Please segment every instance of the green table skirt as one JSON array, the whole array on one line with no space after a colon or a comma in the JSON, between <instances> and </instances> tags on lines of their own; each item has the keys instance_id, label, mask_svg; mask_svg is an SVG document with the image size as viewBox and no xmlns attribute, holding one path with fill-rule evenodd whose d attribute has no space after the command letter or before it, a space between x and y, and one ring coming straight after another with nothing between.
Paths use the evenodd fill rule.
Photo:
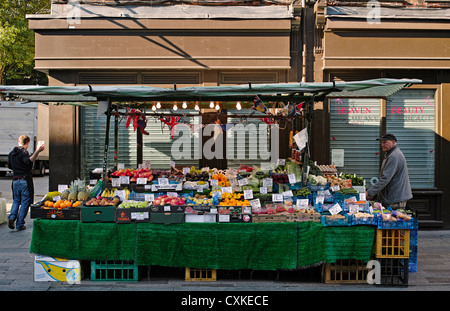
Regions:
<instances>
[{"instance_id":1,"label":"green table skirt","mask_svg":"<svg viewBox=\"0 0 450 311\"><path fill-rule=\"evenodd\" d=\"M157 265L161 266L224 269L248 269L261 270L294 269L317 265L324 262L331 263L339 259L350 259L370 261L375 235L375 226L325 227L321 223L305 222L277 223L200 223L169 224L171 225L145 223L119 224L113 223L83 223L79 221L34 219L30 253L79 260L133 260L139 265Z\"/></svg>"}]
</instances>

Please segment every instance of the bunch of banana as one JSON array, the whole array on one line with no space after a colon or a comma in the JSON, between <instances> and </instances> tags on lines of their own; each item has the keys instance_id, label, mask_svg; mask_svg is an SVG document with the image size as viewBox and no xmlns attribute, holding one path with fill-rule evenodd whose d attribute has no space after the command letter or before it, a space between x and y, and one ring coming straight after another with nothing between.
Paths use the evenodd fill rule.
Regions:
<instances>
[{"instance_id":1,"label":"bunch of banana","mask_svg":"<svg viewBox=\"0 0 450 311\"><path fill-rule=\"evenodd\" d=\"M114 191L110 191L109 189L104 189L102 193L101 192L101 197L113 197L114 195Z\"/></svg>"},{"instance_id":2,"label":"bunch of banana","mask_svg":"<svg viewBox=\"0 0 450 311\"><path fill-rule=\"evenodd\" d=\"M48 192L44 198L44 201L53 201L53 197L60 196L61 194L61 193L57 191L52 191L54 192Z\"/></svg>"}]
</instances>

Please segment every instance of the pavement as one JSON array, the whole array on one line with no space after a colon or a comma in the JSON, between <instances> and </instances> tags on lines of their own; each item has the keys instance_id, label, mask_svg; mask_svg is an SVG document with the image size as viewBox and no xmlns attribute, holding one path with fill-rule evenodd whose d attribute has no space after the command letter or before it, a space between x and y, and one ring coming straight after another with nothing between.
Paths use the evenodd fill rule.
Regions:
<instances>
[{"instance_id":1,"label":"pavement","mask_svg":"<svg viewBox=\"0 0 450 311\"><path fill-rule=\"evenodd\" d=\"M450 290L450 230L418 230L418 249L417 272L409 272L408 286L385 286L365 284L326 284L321 281L321 268L315 268L293 273L286 271L251 276L226 273L219 274L217 281L195 282L184 280L184 269L167 270L155 268L145 268L141 270L139 282L107 282L91 281L88 277L84 277L79 284L70 284L63 282L34 281L34 254L29 252L33 228L33 221L28 215L26 221L27 229L19 232L9 229L7 223L0 225L0 296L2 291L15 292L23 291L40 292L109 292L124 291L135 292L144 291L157 292L186 293L199 294L203 292L216 293L212 295L222 295L227 292L252 293L263 292L267 293L308 291L309 292L340 292L344 291L389 292L445 291ZM48 190L48 176L34 179L36 198L42 198ZM3 177L0 181L0 191L10 204L10 179Z\"/></svg>"}]
</instances>

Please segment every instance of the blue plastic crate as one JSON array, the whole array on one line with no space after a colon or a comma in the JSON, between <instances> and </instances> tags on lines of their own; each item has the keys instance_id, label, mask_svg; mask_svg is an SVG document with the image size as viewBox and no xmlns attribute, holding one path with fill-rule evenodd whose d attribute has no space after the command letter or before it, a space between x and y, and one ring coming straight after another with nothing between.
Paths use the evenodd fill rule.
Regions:
<instances>
[{"instance_id":1,"label":"blue plastic crate","mask_svg":"<svg viewBox=\"0 0 450 311\"><path fill-rule=\"evenodd\" d=\"M324 191L329 189L330 187L328 183L325 185L312 185L309 183L307 183L307 187L309 188L311 192Z\"/></svg>"},{"instance_id":2,"label":"blue plastic crate","mask_svg":"<svg viewBox=\"0 0 450 311\"><path fill-rule=\"evenodd\" d=\"M335 204L333 203L315 203L314 206L315 210L320 213L327 212L328 212L330 208Z\"/></svg>"},{"instance_id":3,"label":"blue plastic crate","mask_svg":"<svg viewBox=\"0 0 450 311\"><path fill-rule=\"evenodd\" d=\"M321 223L325 226L351 226L351 219L350 215L346 214L338 214L344 217L338 218L329 217L332 215L329 213L324 213L322 214L321 215Z\"/></svg>"},{"instance_id":4,"label":"blue plastic crate","mask_svg":"<svg viewBox=\"0 0 450 311\"><path fill-rule=\"evenodd\" d=\"M334 192L333 194L334 198L334 202L337 203L342 203L347 199L351 199L349 198L355 197L358 201L359 197L359 194L342 194L338 192Z\"/></svg>"},{"instance_id":5,"label":"blue plastic crate","mask_svg":"<svg viewBox=\"0 0 450 311\"><path fill-rule=\"evenodd\" d=\"M417 272L417 245L410 245L409 256L409 272Z\"/></svg>"},{"instance_id":6,"label":"blue plastic crate","mask_svg":"<svg viewBox=\"0 0 450 311\"><path fill-rule=\"evenodd\" d=\"M343 203L343 207L342 207L345 212L349 212L350 208L351 207L356 209L356 205L358 207L358 211L363 212L369 212L369 202L367 201L365 201L365 203L350 202L344 201Z\"/></svg>"},{"instance_id":7,"label":"blue plastic crate","mask_svg":"<svg viewBox=\"0 0 450 311\"><path fill-rule=\"evenodd\" d=\"M372 225L377 226L378 224L378 218L374 216L375 217L356 217L353 215L351 215L351 225Z\"/></svg>"},{"instance_id":8,"label":"blue plastic crate","mask_svg":"<svg viewBox=\"0 0 450 311\"><path fill-rule=\"evenodd\" d=\"M402 220L392 221L383 221L381 218L381 214L377 214L378 222L377 228L380 229L413 229L416 224L415 225L416 221L413 217L411 220L407 221Z\"/></svg>"}]
</instances>

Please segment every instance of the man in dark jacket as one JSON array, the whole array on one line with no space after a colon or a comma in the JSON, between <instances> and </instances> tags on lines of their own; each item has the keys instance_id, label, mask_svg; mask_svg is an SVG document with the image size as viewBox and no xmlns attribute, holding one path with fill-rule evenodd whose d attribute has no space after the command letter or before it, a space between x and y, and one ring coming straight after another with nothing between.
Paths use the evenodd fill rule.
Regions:
<instances>
[{"instance_id":1,"label":"man in dark jacket","mask_svg":"<svg viewBox=\"0 0 450 311\"><path fill-rule=\"evenodd\" d=\"M8 216L9 222L9 228L14 229L15 227L18 231L26 229L24 220L27 215L29 207L32 203L34 195L34 188L32 178L32 172L33 164L40 152L41 152L45 149L44 145L40 146L31 156L27 150L30 143L30 138L25 135L21 135L18 140L19 146L16 146L10 153L8 157L8 167L13 170L13 180L12 184L13 198L13 203L11 207L10 215ZM16 225L14 224L17 219Z\"/></svg>"},{"instance_id":2,"label":"man in dark jacket","mask_svg":"<svg viewBox=\"0 0 450 311\"><path fill-rule=\"evenodd\" d=\"M382 163L380 173L380 177L377 183L367 190L366 195L368 199L375 198L386 207L390 207L394 209L399 208L405 208L407 201L413 197L410 185L409 177L406 160L403 154L397 145L397 138L392 134L386 134L377 139L381 142L382 149L385 153L385 157Z\"/></svg>"}]
</instances>

